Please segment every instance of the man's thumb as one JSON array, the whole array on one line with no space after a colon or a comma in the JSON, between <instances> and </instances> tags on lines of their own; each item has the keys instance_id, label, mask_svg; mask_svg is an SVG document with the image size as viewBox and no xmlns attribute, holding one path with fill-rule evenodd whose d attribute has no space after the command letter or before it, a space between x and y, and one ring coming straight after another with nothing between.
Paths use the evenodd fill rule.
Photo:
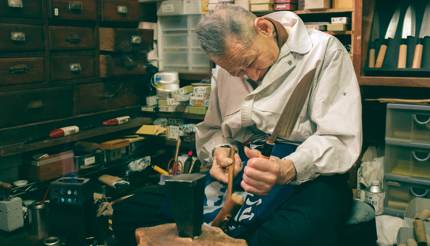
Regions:
<instances>
[{"instance_id":1,"label":"man's thumb","mask_svg":"<svg viewBox=\"0 0 430 246\"><path fill-rule=\"evenodd\" d=\"M245 154L249 159L252 158L257 158L262 157L262 155L260 151L253 149L251 149L247 147L245 147Z\"/></svg>"}]
</instances>

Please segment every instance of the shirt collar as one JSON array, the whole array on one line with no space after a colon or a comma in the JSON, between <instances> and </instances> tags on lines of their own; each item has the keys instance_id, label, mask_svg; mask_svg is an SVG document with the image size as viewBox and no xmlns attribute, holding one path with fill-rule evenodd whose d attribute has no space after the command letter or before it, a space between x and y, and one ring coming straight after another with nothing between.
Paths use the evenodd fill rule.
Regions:
<instances>
[{"instance_id":1,"label":"shirt collar","mask_svg":"<svg viewBox=\"0 0 430 246\"><path fill-rule=\"evenodd\" d=\"M276 21L283 25L286 30L288 34L288 38L286 42L282 47L283 50L286 46L293 52L300 54L304 54L308 53L311 49L313 45L312 41L305 26L303 22L295 13L287 11L279 11L263 16Z\"/></svg>"}]
</instances>

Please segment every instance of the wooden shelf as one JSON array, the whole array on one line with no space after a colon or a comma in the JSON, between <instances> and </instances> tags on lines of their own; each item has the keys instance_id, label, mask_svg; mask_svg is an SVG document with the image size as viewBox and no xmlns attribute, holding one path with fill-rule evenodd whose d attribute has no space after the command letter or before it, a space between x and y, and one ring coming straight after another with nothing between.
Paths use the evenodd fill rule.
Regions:
<instances>
[{"instance_id":1,"label":"wooden shelf","mask_svg":"<svg viewBox=\"0 0 430 246\"><path fill-rule=\"evenodd\" d=\"M142 111L143 115L143 116L150 117L155 117L174 118L178 118L194 120L198 120L202 121L206 115L194 114L179 112L150 112Z\"/></svg>"},{"instance_id":2,"label":"wooden shelf","mask_svg":"<svg viewBox=\"0 0 430 246\"><path fill-rule=\"evenodd\" d=\"M370 76L361 76L359 80L360 85L363 86L384 86L407 87L411 87L430 88L430 78L426 77L392 77Z\"/></svg>"},{"instance_id":3,"label":"wooden shelf","mask_svg":"<svg viewBox=\"0 0 430 246\"><path fill-rule=\"evenodd\" d=\"M352 35L354 33L351 31L322 31L324 32L334 36L348 35Z\"/></svg>"},{"instance_id":4,"label":"wooden shelf","mask_svg":"<svg viewBox=\"0 0 430 246\"><path fill-rule=\"evenodd\" d=\"M77 134L60 138L50 139L29 143L21 143L9 145L1 146L0 149L0 157L8 156L28 152L42 149L57 146L82 140L96 137L118 132L129 130L136 128L136 129L142 125L151 123L150 119L142 117L139 117L132 119L127 123L122 125L114 126L103 126L83 131Z\"/></svg>"},{"instance_id":5,"label":"wooden shelf","mask_svg":"<svg viewBox=\"0 0 430 246\"><path fill-rule=\"evenodd\" d=\"M300 10L294 11L297 15L301 15L316 14L322 14L339 13L349 13L353 12L353 9L321 9L319 10Z\"/></svg>"}]
</instances>

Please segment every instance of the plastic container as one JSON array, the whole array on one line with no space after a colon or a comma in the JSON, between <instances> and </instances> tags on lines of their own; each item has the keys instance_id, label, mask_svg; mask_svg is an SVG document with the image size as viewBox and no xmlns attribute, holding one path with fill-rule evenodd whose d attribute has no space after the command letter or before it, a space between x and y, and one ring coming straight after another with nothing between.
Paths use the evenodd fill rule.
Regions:
<instances>
[{"instance_id":1,"label":"plastic container","mask_svg":"<svg viewBox=\"0 0 430 246\"><path fill-rule=\"evenodd\" d=\"M384 213L392 215L397 216L403 217L406 210L409 205L410 201L415 198L430 198L430 181L423 179L412 178L386 174L385 177L385 192L386 190L384 205Z\"/></svg>"},{"instance_id":2,"label":"plastic container","mask_svg":"<svg viewBox=\"0 0 430 246\"><path fill-rule=\"evenodd\" d=\"M407 140L411 142L415 142L430 143L430 106L419 105L397 104L387 104L386 138L393 138Z\"/></svg>"},{"instance_id":3,"label":"plastic container","mask_svg":"<svg viewBox=\"0 0 430 246\"><path fill-rule=\"evenodd\" d=\"M209 68L210 66L209 59L207 55L205 53L201 52L193 52L191 55L191 66L196 67L200 67Z\"/></svg>"},{"instance_id":4,"label":"plastic container","mask_svg":"<svg viewBox=\"0 0 430 246\"><path fill-rule=\"evenodd\" d=\"M201 1L191 0L166 0L162 2L161 3L158 9L157 14L159 16L181 15L194 14L200 14L201 12Z\"/></svg>"},{"instance_id":5,"label":"plastic container","mask_svg":"<svg viewBox=\"0 0 430 246\"><path fill-rule=\"evenodd\" d=\"M409 204L406 210L405 214L405 218L404 218L407 225L412 228L413 226L413 222L417 213L418 212L425 209L430 209L430 199L420 198L414 198ZM424 224L426 229L426 234L430 236L430 218L426 218L428 219L424 220Z\"/></svg>"},{"instance_id":6,"label":"plastic container","mask_svg":"<svg viewBox=\"0 0 430 246\"><path fill-rule=\"evenodd\" d=\"M402 244L406 245L407 240L410 239L415 239L413 229L414 228L402 227L398 230L396 242L397 240L397 245Z\"/></svg>"},{"instance_id":7,"label":"plastic container","mask_svg":"<svg viewBox=\"0 0 430 246\"><path fill-rule=\"evenodd\" d=\"M188 47L188 36L187 32L183 32L181 33L165 33L163 36L163 40L162 40L164 48L167 49L187 49Z\"/></svg>"},{"instance_id":8,"label":"plastic container","mask_svg":"<svg viewBox=\"0 0 430 246\"><path fill-rule=\"evenodd\" d=\"M188 62L188 53L186 52L173 51L171 52L165 52L162 56L162 60L164 65L167 66L180 66L180 64L187 64Z\"/></svg>"},{"instance_id":9,"label":"plastic container","mask_svg":"<svg viewBox=\"0 0 430 246\"><path fill-rule=\"evenodd\" d=\"M166 31L187 31L187 16L168 16L164 17L160 17L159 19L159 23L161 28L161 31L165 32Z\"/></svg>"},{"instance_id":10,"label":"plastic container","mask_svg":"<svg viewBox=\"0 0 430 246\"><path fill-rule=\"evenodd\" d=\"M386 140L385 155L385 172L390 173L395 175L408 176L418 177L423 178L430 180L430 144L414 144L397 140L388 139Z\"/></svg>"}]
</instances>

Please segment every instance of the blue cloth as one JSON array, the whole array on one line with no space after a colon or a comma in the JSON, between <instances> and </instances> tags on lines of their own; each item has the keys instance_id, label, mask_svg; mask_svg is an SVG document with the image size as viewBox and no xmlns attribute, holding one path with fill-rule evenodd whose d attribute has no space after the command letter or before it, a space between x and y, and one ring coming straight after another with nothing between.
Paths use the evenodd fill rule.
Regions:
<instances>
[{"instance_id":1,"label":"blue cloth","mask_svg":"<svg viewBox=\"0 0 430 246\"><path fill-rule=\"evenodd\" d=\"M245 192L245 202L233 219L232 219L227 226L227 232L230 236L239 237L258 226L270 217L276 209L290 197L294 190L294 186L290 185L275 185L269 193L264 196L260 196L248 193ZM223 205L224 197L226 194L227 185L217 181L208 174L206 176L205 196L204 207L204 221L208 223L214 219ZM295 151L297 145L283 142L281 143L276 143L272 151L272 156L282 158ZM240 185L243 174L243 169L235 178L233 189L235 191L243 191ZM239 154L245 167L248 159L244 152L243 146L238 146Z\"/></svg>"}]
</instances>

